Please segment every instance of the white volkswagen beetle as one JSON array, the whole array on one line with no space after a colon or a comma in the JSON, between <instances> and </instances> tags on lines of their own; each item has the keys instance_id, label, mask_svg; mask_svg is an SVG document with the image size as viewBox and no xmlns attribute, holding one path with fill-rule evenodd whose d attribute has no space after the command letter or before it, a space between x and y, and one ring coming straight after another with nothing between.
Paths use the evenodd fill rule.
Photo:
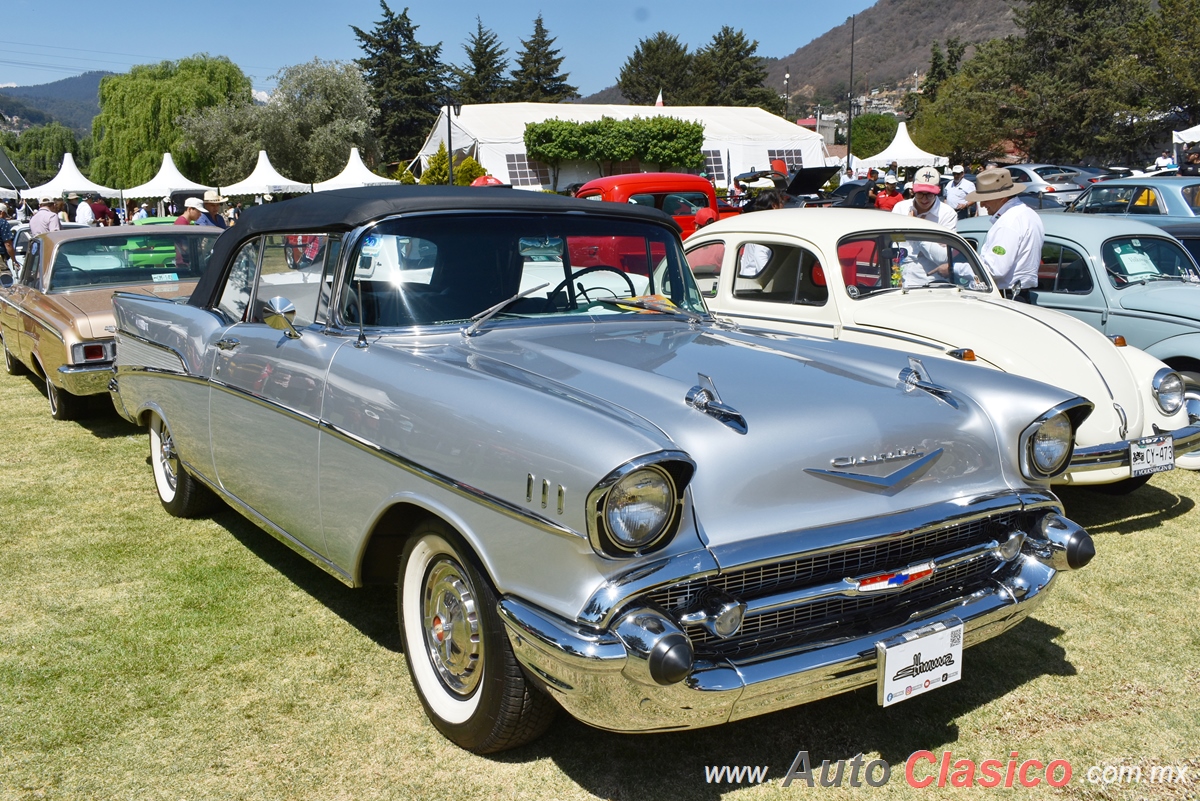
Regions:
<instances>
[{"instance_id":1,"label":"white volkswagen beetle","mask_svg":"<svg viewBox=\"0 0 1200 801\"><path fill-rule=\"evenodd\" d=\"M739 215L704 227L685 242L689 262L710 309L744 325L878 345L926 356L962 360L1054 384L1093 401L1096 410L1080 429L1071 468L1057 483L1105 485L1112 492L1128 492L1142 485L1153 473L1178 467L1200 469L1200 429L1183 408L1183 379L1162 362L1067 315L1002 298L969 245L958 236L925 221L899 215L839 209L788 209Z\"/></svg>"}]
</instances>

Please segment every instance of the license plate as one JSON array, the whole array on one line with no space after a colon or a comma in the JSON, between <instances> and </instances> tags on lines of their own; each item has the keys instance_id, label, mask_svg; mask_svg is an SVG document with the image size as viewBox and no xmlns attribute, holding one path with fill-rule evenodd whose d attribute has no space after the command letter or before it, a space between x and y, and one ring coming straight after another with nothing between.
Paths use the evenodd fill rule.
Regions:
<instances>
[{"instance_id":1,"label":"license plate","mask_svg":"<svg viewBox=\"0 0 1200 801\"><path fill-rule=\"evenodd\" d=\"M1172 470L1175 466L1174 460L1173 439L1170 434L1146 437L1130 442L1130 454L1131 476L1134 477Z\"/></svg>"},{"instance_id":2,"label":"license plate","mask_svg":"<svg viewBox=\"0 0 1200 801\"><path fill-rule=\"evenodd\" d=\"M963 645L963 624L958 619L949 619L876 643L878 672L877 686L878 704L886 707L960 680Z\"/></svg>"}]
</instances>

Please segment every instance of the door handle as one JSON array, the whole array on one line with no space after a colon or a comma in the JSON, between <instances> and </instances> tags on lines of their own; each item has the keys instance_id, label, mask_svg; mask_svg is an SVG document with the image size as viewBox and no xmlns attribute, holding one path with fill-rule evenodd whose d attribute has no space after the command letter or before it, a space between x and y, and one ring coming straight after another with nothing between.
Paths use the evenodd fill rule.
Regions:
<instances>
[{"instance_id":1,"label":"door handle","mask_svg":"<svg viewBox=\"0 0 1200 801\"><path fill-rule=\"evenodd\" d=\"M217 348L228 351L236 348L241 345L240 340L234 338L227 338L219 340L216 344Z\"/></svg>"}]
</instances>

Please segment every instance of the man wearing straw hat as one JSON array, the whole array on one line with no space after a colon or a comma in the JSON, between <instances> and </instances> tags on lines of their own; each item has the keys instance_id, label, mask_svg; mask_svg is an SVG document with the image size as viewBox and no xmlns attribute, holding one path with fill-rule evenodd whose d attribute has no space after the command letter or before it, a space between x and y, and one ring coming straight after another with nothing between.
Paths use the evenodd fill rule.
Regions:
<instances>
[{"instance_id":1,"label":"man wearing straw hat","mask_svg":"<svg viewBox=\"0 0 1200 801\"><path fill-rule=\"evenodd\" d=\"M203 197L204 213L197 224L213 226L223 229L227 228L227 224L222 213L225 197L220 196L216 190L206 190Z\"/></svg>"},{"instance_id":2,"label":"man wearing straw hat","mask_svg":"<svg viewBox=\"0 0 1200 801\"><path fill-rule=\"evenodd\" d=\"M969 203L977 202L989 213L991 223L986 240L980 250L980 257L1005 297L1029 303L1029 289L1037 286L1038 272L1045 235L1042 221L1036 212L1015 198L1027 185L1014 182L1008 169L994 168L980 172L976 179L976 190L966 197Z\"/></svg>"}]
</instances>

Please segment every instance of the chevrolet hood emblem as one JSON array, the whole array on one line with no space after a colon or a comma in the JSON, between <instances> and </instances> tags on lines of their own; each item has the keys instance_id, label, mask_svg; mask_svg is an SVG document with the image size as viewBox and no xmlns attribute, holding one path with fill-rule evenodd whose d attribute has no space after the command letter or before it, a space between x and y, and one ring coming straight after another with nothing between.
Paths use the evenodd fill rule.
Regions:
<instances>
[{"instance_id":1,"label":"chevrolet hood emblem","mask_svg":"<svg viewBox=\"0 0 1200 801\"><path fill-rule=\"evenodd\" d=\"M931 467L943 453L943 449L939 448L925 455L913 462L887 475L876 476L859 473L808 468L804 472L826 479L847 483L856 488L888 494L896 493L912 483Z\"/></svg>"}]
</instances>

